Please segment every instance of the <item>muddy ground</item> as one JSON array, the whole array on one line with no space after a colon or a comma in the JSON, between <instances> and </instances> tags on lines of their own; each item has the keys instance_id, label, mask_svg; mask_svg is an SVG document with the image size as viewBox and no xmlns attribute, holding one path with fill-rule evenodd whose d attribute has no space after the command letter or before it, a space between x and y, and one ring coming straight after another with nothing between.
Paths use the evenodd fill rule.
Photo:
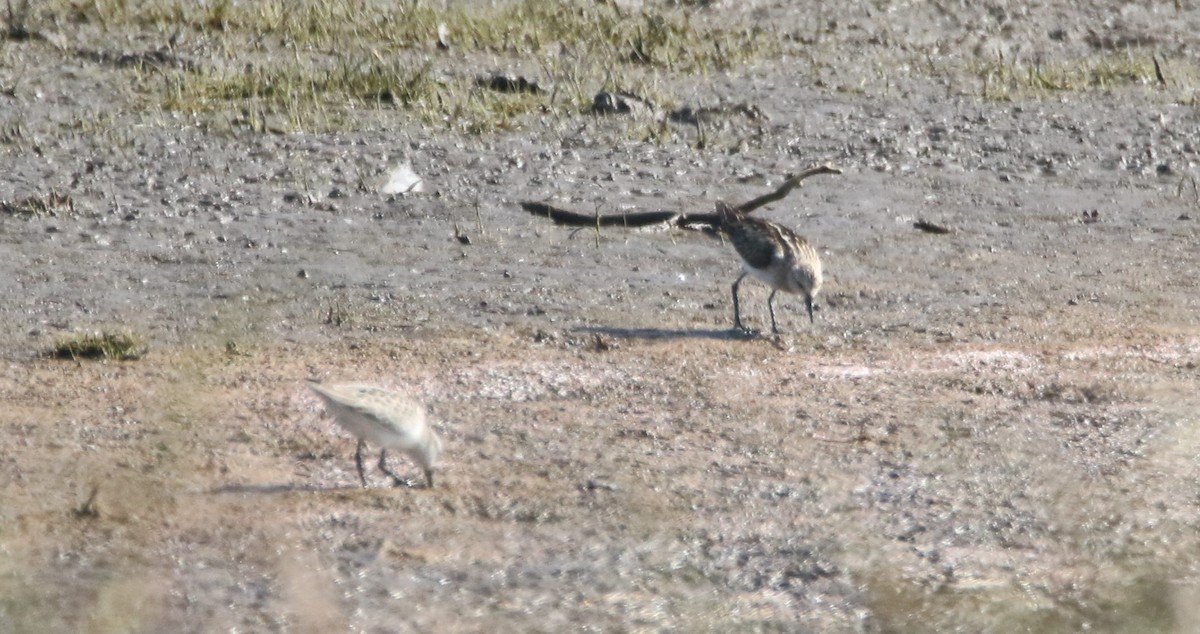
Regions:
<instances>
[{"instance_id":1,"label":"muddy ground","mask_svg":"<svg viewBox=\"0 0 1200 634\"><path fill-rule=\"evenodd\" d=\"M653 139L638 138L645 121L553 109L527 116L516 128L474 135L423 124L402 108L350 108L345 132L257 131L155 107L148 90L165 70L133 69L73 50L144 50L156 35L36 16L48 37L0 41L0 150L0 290L0 631L361 631L365 632L748 631L901 632L1194 631L1200 621L1200 460L1200 196L1195 189L1200 133L1195 94L1200 12L1188 6L993 2L970 8L891 2L799 9L788 3L683 8L699 20L748 19L799 39L778 56L700 75L651 70L657 90L682 105L753 104L766 120L733 113L701 130L668 122ZM733 337L729 287L739 268L731 246L695 231L572 231L522 213L516 202L537 199L579 211L622 209L709 211L716 198L740 203L775 187L786 173L826 160L842 168L757 213L797 229L819 247L827 275L814 325L794 296L778 298L782 337ZM331 424L303 380L369 381L425 399L447 446L438 488L357 487L351 438ZM85 332L132 331L149 349L138 361L63 361L43 356L57 342ZM1027 89L1034 70L1117 57L1142 70L1114 85ZM425 179L425 191L392 196L363 185L405 160ZM438 63L479 73L497 67L536 72L517 58L452 56ZM765 325L767 289L742 285L748 322ZM217 36L187 31L178 49L201 59ZM31 215L14 206L55 192L72 202ZM1014 70L987 87L973 70L989 63ZM940 236L913 229L918 218L952 229Z\"/></svg>"}]
</instances>

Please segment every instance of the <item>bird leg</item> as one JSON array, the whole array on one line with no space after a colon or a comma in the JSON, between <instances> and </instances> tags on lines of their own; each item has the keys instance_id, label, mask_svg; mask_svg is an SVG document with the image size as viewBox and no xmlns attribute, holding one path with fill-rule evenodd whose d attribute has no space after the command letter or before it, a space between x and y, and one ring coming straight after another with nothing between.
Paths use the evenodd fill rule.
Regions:
<instances>
[{"instance_id":1,"label":"bird leg","mask_svg":"<svg viewBox=\"0 0 1200 634\"><path fill-rule=\"evenodd\" d=\"M740 318L740 307L738 295L738 290L740 283L748 273L743 272L732 285L732 290L734 310L735 329L745 333L750 333L749 329L744 326Z\"/></svg>"},{"instance_id":2,"label":"bird leg","mask_svg":"<svg viewBox=\"0 0 1200 634\"><path fill-rule=\"evenodd\" d=\"M772 330L773 334L778 335L779 331L776 324L776 320L773 305L773 300L777 292L777 289L771 292L768 299L768 307L771 320Z\"/></svg>"},{"instance_id":3,"label":"bird leg","mask_svg":"<svg viewBox=\"0 0 1200 634\"><path fill-rule=\"evenodd\" d=\"M360 439L358 442L356 453L355 455L358 474L363 488L368 487L363 464L362 453L365 445L365 441Z\"/></svg>"},{"instance_id":4,"label":"bird leg","mask_svg":"<svg viewBox=\"0 0 1200 634\"><path fill-rule=\"evenodd\" d=\"M433 473L433 469L426 469L425 474L427 481L427 488L433 488L434 484Z\"/></svg>"},{"instance_id":5,"label":"bird leg","mask_svg":"<svg viewBox=\"0 0 1200 634\"><path fill-rule=\"evenodd\" d=\"M381 450L380 459L378 465L381 471L387 475L393 478L395 486L409 486L410 484L408 480L399 477L399 476L389 469L386 463L386 449Z\"/></svg>"}]
</instances>

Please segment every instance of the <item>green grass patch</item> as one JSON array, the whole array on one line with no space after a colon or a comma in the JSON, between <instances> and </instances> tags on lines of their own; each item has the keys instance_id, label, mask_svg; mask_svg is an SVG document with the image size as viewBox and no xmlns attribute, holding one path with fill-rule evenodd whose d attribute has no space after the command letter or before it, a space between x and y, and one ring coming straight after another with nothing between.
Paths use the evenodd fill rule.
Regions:
<instances>
[{"instance_id":1,"label":"green grass patch","mask_svg":"<svg viewBox=\"0 0 1200 634\"><path fill-rule=\"evenodd\" d=\"M136 3L125 0L99 0L89 3L70 3L65 9L78 21L96 21L108 28L124 26L168 32L183 28L221 41L231 53L242 45L252 48L277 44L284 50L334 53L351 48L372 48L388 52L408 48L432 49L442 25L452 49L461 52L507 53L521 56L556 52L563 46L578 53L598 56L598 64L627 63L659 65L682 73L715 69L777 52L779 40L758 26L693 21L691 10L648 6L638 11L623 11L613 4L584 0L553 2L525 0L515 2L447 4L411 1L390 3L361 0L328 0L244 2L213 0L206 2L171 1Z\"/></svg>"},{"instance_id":2,"label":"green grass patch","mask_svg":"<svg viewBox=\"0 0 1200 634\"><path fill-rule=\"evenodd\" d=\"M32 218L43 216L54 216L60 211L74 211L74 201L70 196L52 190L50 193L44 196L33 196L13 201L0 201L0 214L4 214Z\"/></svg>"},{"instance_id":3,"label":"green grass patch","mask_svg":"<svg viewBox=\"0 0 1200 634\"><path fill-rule=\"evenodd\" d=\"M147 350L140 338L126 332L101 332L103 333L82 334L64 338L56 342L48 354L53 358L74 360L85 359L132 360L142 357Z\"/></svg>"},{"instance_id":4,"label":"green grass patch","mask_svg":"<svg viewBox=\"0 0 1200 634\"><path fill-rule=\"evenodd\" d=\"M633 86L649 73L705 74L781 53L779 38L760 26L712 19L677 7L649 7L627 12L610 3L579 0L557 3L528 0L494 3L368 2L364 0L273 1L242 3L223 0L196 3L177 1L135 3L124 0L101 0L66 5L75 20L102 24L106 28L184 34L179 40L218 53L215 60L194 59L197 69L144 77L143 89L166 110L191 113L277 115L287 118L285 128L315 130L345 127L349 112L360 108L401 109L421 121L474 135L517 127L531 115L551 111L583 112L601 86ZM519 67L550 88L539 95L501 93L476 84L477 78L493 70L510 71ZM450 50L438 48L440 31Z\"/></svg>"},{"instance_id":5,"label":"green grass patch","mask_svg":"<svg viewBox=\"0 0 1200 634\"><path fill-rule=\"evenodd\" d=\"M473 79L466 77L435 77L429 63L417 67L368 55L360 57L342 57L331 70L296 64L249 68L197 78L184 76L171 79L168 94L162 104L166 109L205 112L222 112L237 104L246 112L283 115L292 128L323 130L344 124L347 111L363 108L402 108L426 124L445 127L470 134L480 134L515 127L523 115L547 109L548 103L545 96L523 94L503 94L474 85Z\"/></svg>"},{"instance_id":6,"label":"green grass patch","mask_svg":"<svg viewBox=\"0 0 1200 634\"><path fill-rule=\"evenodd\" d=\"M365 105L410 107L422 111L430 110L437 102L439 87L432 76L428 65L410 67L397 61L385 61L374 56L347 56L337 59L331 68L298 61L254 65L196 76L180 75L167 79L167 89L162 104L167 110L208 112L225 111L233 105L286 115L296 125L310 123L334 112Z\"/></svg>"},{"instance_id":7,"label":"green grass patch","mask_svg":"<svg viewBox=\"0 0 1200 634\"><path fill-rule=\"evenodd\" d=\"M1043 98L1066 93L1113 90L1138 86L1165 87L1157 78L1154 59L1149 55L1126 55L1112 54L1060 64L1031 65L1006 62L985 62L968 65L968 72L979 79L983 98L994 100L1005 100L1027 98Z\"/></svg>"}]
</instances>

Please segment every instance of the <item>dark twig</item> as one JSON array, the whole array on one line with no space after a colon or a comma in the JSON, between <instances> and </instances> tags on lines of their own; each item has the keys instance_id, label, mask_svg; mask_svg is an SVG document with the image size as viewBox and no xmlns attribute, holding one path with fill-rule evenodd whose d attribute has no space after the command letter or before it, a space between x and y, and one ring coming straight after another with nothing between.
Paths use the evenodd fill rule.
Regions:
<instances>
[{"instance_id":1,"label":"dark twig","mask_svg":"<svg viewBox=\"0 0 1200 634\"><path fill-rule=\"evenodd\" d=\"M680 216L680 212L666 211L642 212L627 214L583 214L560 209L544 203L534 202L520 202L521 207L533 215L547 217L555 223L561 225L582 227L605 226L624 226L634 228L673 222Z\"/></svg>"},{"instance_id":2,"label":"dark twig","mask_svg":"<svg viewBox=\"0 0 1200 634\"><path fill-rule=\"evenodd\" d=\"M840 174L841 170L827 164L808 168L800 173L787 178L782 185L774 191L737 206L735 209L742 213L749 213L767 204L783 199L804 180L811 176L822 174Z\"/></svg>"},{"instance_id":3,"label":"dark twig","mask_svg":"<svg viewBox=\"0 0 1200 634\"><path fill-rule=\"evenodd\" d=\"M934 234L947 234L951 233L951 230L945 227L920 219L913 223L913 227L924 232Z\"/></svg>"},{"instance_id":4,"label":"dark twig","mask_svg":"<svg viewBox=\"0 0 1200 634\"><path fill-rule=\"evenodd\" d=\"M521 208L534 215L548 218L556 224L577 227L590 227L619 226L634 228L665 224L682 228L695 229L701 226L714 227L720 223L719 215L711 212L690 214L672 211L660 211L608 214L582 214L558 208L539 202L520 202ZM761 207L784 198L808 177L820 174L840 174L841 170L826 164L807 169L795 175L789 176L780 186L770 193L760 196L735 207L741 214L749 213Z\"/></svg>"},{"instance_id":5,"label":"dark twig","mask_svg":"<svg viewBox=\"0 0 1200 634\"><path fill-rule=\"evenodd\" d=\"M96 483L92 486L88 498L79 506L73 510L75 516L81 518L94 518L100 516L100 511L96 504L96 500L100 490L100 483Z\"/></svg>"}]
</instances>

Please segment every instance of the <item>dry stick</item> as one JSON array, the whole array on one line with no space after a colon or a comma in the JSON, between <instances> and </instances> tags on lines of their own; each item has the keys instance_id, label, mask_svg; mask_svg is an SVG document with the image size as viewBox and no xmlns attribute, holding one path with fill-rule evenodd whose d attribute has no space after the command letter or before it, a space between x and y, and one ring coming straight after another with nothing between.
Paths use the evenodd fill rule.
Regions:
<instances>
[{"instance_id":1,"label":"dry stick","mask_svg":"<svg viewBox=\"0 0 1200 634\"><path fill-rule=\"evenodd\" d=\"M582 227L598 227L619 225L631 228L650 226L665 223L684 228L691 228L695 225L717 226L720 217L715 213L689 214L671 211L660 211L613 214L583 214L569 211L538 202L520 202L521 208L536 216L543 216L560 225ZM808 168L800 173L789 177L775 190L735 207L740 213L749 213L767 204L778 201L784 198L808 177L820 174L840 174L841 170L828 164Z\"/></svg>"},{"instance_id":2,"label":"dry stick","mask_svg":"<svg viewBox=\"0 0 1200 634\"><path fill-rule=\"evenodd\" d=\"M648 226L672 221L679 216L679 212L663 211L628 214L609 214L605 215L589 214L583 214L560 209L544 203L532 202L520 202L521 207L533 215L547 217L556 224L568 226L585 227L596 227L620 225L634 228Z\"/></svg>"},{"instance_id":3,"label":"dry stick","mask_svg":"<svg viewBox=\"0 0 1200 634\"><path fill-rule=\"evenodd\" d=\"M828 164L808 168L800 173L789 177L774 191L736 206L735 210L742 214L748 214L761 207L784 198L804 180L811 176L822 174L841 174L841 170ZM704 213L702 214L682 214L676 223L680 228L691 228L695 225L705 225L709 227L717 227L721 221L717 213Z\"/></svg>"},{"instance_id":4,"label":"dry stick","mask_svg":"<svg viewBox=\"0 0 1200 634\"><path fill-rule=\"evenodd\" d=\"M1186 190L1186 185L1190 183L1197 201L1200 202L1200 186L1197 185L1197 181L1194 177L1189 176L1182 178L1177 188L1176 194L1177 198L1182 198Z\"/></svg>"},{"instance_id":5,"label":"dry stick","mask_svg":"<svg viewBox=\"0 0 1200 634\"><path fill-rule=\"evenodd\" d=\"M924 232L934 234L948 234L953 232L949 229L923 219L919 219L913 223L913 227Z\"/></svg>"},{"instance_id":6,"label":"dry stick","mask_svg":"<svg viewBox=\"0 0 1200 634\"><path fill-rule=\"evenodd\" d=\"M597 221L595 228L594 226L595 241L595 245L598 249L600 245L600 235L601 235L599 222ZM596 216L597 220L599 219L600 215L598 212L599 206L597 203L596 212L592 215Z\"/></svg>"},{"instance_id":7,"label":"dry stick","mask_svg":"<svg viewBox=\"0 0 1200 634\"><path fill-rule=\"evenodd\" d=\"M99 481L93 484L88 499L75 509L74 513L76 517L99 517L100 513L96 503L101 484Z\"/></svg>"},{"instance_id":8,"label":"dry stick","mask_svg":"<svg viewBox=\"0 0 1200 634\"><path fill-rule=\"evenodd\" d=\"M477 229L481 237L485 234L482 220L481 211L479 198L477 190L474 200L474 207L477 225Z\"/></svg>"},{"instance_id":9,"label":"dry stick","mask_svg":"<svg viewBox=\"0 0 1200 634\"><path fill-rule=\"evenodd\" d=\"M811 176L822 174L840 174L841 170L828 164L808 168L800 173L789 177L774 191L737 206L737 210L742 213L749 213L767 204L783 199L795 188L800 185L802 181Z\"/></svg>"}]
</instances>

